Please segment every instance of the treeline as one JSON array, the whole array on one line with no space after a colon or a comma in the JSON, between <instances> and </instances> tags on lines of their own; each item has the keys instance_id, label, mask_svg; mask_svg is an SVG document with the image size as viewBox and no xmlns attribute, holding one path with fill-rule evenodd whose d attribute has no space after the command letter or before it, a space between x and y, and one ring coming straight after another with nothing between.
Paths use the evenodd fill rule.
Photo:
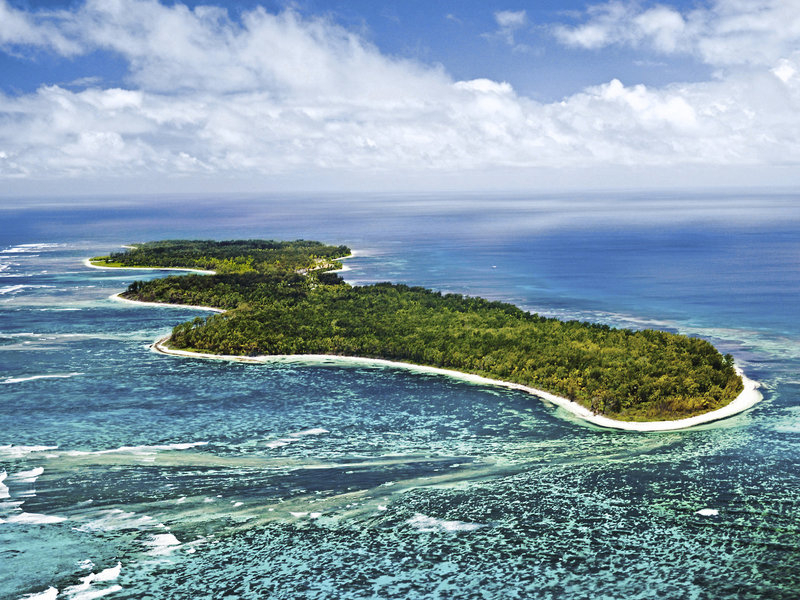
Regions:
<instances>
[{"instance_id":1,"label":"treeline","mask_svg":"<svg viewBox=\"0 0 800 600\"><path fill-rule=\"evenodd\" d=\"M174 268L191 268L211 270L221 273L285 272L333 265L334 259L351 254L346 246L333 246L314 241L302 240L288 241L254 240L213 241L207 240L166 240L138 244L125 251L91 259L94 264L112 266L140 266Z\"/></svg>"},{"instance_id":2,"label":"treeline","mask_svg":"<svg viewBox=\"0 0 800 600\"><path fill-rule=\"evenodd\" d=\"M278 299L290 301L303 295L315 285L325 285L325 282L344 283L334 273L311 273L306 275L292 271L260 273L256 272L203 275L192 274L162 278L149 281L135 281L122 296L142 301L208 306L225 309L233 309L243 305L252 305Z\"/></svg>"},{"instance_id":3,"label":"treeline","mask_svg":"<svg viewBox=\"0 0 800 600\"><path fill-rule=\"evenodd\" d=\"M575 321L565 322L528 313L510 304L388 283L366 286L351 286L332 273L314 272L306 276L292 271L272 272L204 276L188 275L134 283L125 296L141 300L208 305L231 309L227 312L176 326L169 345L179 348L234 355L321 353L383 358L454 369L540 388L570 398L595 411L621 420L663 420L687 417L725 406L742 391L742 381L734 372L732 356L722 356L708 341L656 330L634 331Z\"/></svg>"}]
</instances>

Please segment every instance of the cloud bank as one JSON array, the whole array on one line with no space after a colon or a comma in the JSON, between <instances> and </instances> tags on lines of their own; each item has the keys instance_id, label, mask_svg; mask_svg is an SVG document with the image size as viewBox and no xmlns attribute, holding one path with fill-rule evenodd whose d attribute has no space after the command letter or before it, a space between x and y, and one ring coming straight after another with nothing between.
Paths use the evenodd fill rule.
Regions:
<instances>
[{"instance_id":1,"label":"cloud bank","mask_svg":"<svg viewBox=\"0 0 800 600\"><path fill-rule=\"evenodd\" d=\"M591 6L586 13L587 21L575 26L554 26L554 35L567 46L596 49L612 46L628 46L636 48L648 48L666 54L687 54L716 67L749 65L762 66L773 66L775 62L797 51L800 38L800 6L796 2L784 0L716 0L707 7L698 8L683 14L671 7L663 5L645 7L640 4L615 1Z\"/></svg>"},{"instance_id":2,"label":"cloud bank","mask_svg":"<svg viewBox=\"0 0 800 600\"><path fill-rule=\"evenodd\" d=\"M661 168L797 165L800 159L800 6L796 2L719 0L708 8L684 14L663 5L649 8L615 2L590 7L581 24L553 27L553 35L567 46L597 49L610 45L646 46L665 55L684 53L719 68L714 80L652 88L613 80L552 103L541 103L517 94L510 84L484 79L457 82L441 68L385 55L358 35L324 18L307 18L290 9L275 14L259 8L232 19L223 7L165 6L154 0L88 0L74 11L26 12L0 0L0 49L18 56L42 51L70 58L100 51L123 58L129 68L124 88L45 85L30 94L0 95L0 181L66 179L257 177L266 178L288 174L417 172L432 175L458 172L651 166ZM497 12L497 23L512 30L526 22L525 12Z\"/></svg>"}]
</instances>

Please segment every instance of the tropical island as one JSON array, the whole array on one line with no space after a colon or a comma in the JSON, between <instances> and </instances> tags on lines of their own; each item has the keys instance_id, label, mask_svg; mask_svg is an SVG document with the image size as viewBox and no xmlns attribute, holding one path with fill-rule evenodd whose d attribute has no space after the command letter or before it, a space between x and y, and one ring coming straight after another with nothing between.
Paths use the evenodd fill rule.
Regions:
<instances>
[{"instance_id":1,"label":"tropical island","mask_svg":"<svg viewBox=\"0 0 800 600\"><path fill-rule=\"evenodd\" d=\"M390 283L351 286L335 273L351 249L305 240L282 242L260 240L214 241L167 240L127 246L124 251L88 260L94 267L198 270L203 272L135 282L119 296L131 301L207 307L225 311L177 325L168 339L159 341L160 348L182 354L246 357L270 355L329 355L378 359L467 373L535 392L547 392L584 408L584 412L610 422L687 422L718 411L719 418L743 410L725 411L746 389L730 354L723 355L706 340L663 331L619 329L602 324L546 318L506 303Z\"/></svg>"}]
</instances>

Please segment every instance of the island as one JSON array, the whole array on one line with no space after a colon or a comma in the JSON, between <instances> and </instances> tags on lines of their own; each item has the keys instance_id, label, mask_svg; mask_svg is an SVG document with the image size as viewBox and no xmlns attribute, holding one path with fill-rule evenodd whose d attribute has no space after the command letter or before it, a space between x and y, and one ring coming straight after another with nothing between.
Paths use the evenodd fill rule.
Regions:
<instances>
[{"instance_id":1,"label":"island","mask_svg":"<svg viewBox=\"0 0 800 600\"><path fill-rule=\"evenodd\" d=\"M103 268L144 268L194 270L198 273L134 282L119 297L130 301L200 307L219 312L177 325L169 336L156 344L159 351L192 356L238 358L273 356L323 355L387 361L455 373L477 380L521 388L562 405L584 419L605 426L644 431L680 428L728 416L752 405L760 397L753 384L738 371L730 354L722 355L708 340L653 329L631 330L593 323L547 318L503 302L387 282L363 286L349 285L335 272L351 252L348 247L303 240L285 242L262 240L209 241L205 240L170 240L129 245L124 251L90 259L87 264Z\"/></svg>"}]
</instances>

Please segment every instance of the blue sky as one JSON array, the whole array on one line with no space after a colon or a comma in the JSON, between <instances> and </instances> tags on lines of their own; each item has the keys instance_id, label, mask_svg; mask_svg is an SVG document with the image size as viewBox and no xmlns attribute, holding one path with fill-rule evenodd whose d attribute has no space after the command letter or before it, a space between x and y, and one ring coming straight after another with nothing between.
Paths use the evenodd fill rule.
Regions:
<instances>
[{"instance_id":1,"label":"blue sky","mask_svg":"<svg viewBox=\"0 0 800 600\"><path fill-rule=\"evenodd\" d=\"M645 48L616 48L603 52L582 48L565 48L547 32L550 24L579 22L588 2L568 0L493 4L484 0L441 1L407 0L382 1L354 0L310 0L303 2L249 1L223 3L233 19L259 6L276 13L290 6L307 17L324 16L356 32L387 55L409 58L430 64L441 64L456 80L487 78L511 83L519 93L544 101L558 100L581 89L617 78L625 82L661 85L676 81L696 81L709 77L710 69L690 56L672 57L668 62ZM123 84L127 66L124 60L105 51L66 59L50 52L0 54L1 86L6 93L30 92L43 84L69 82L88 77L102 77L106 84ZM11 0L10 6L32 10L55 10L78 6L80 2ZM502 31L494 15L502 11L525 14L525 24L513 29L513 44ZM209 2L183 2L190 7L201 6ZM691 3L672 3L677 8L691 8Z\"/></svg>"},{"instance_id":2,"label":"blue sky","mask_svg":"<svg viewBox=\"0 0 800 600\"><path fill-rule=\"evenodd\" d=\"M228 189L263 191L286 189L559 189L567 187L767 186L796 184L800 149L800 3L775 0L552 2L317 0L209 3L138 0L37 1L0 0L0 182L8 194L108 191L124 188L144 191Z\"/></svg>"}]
</instances>

